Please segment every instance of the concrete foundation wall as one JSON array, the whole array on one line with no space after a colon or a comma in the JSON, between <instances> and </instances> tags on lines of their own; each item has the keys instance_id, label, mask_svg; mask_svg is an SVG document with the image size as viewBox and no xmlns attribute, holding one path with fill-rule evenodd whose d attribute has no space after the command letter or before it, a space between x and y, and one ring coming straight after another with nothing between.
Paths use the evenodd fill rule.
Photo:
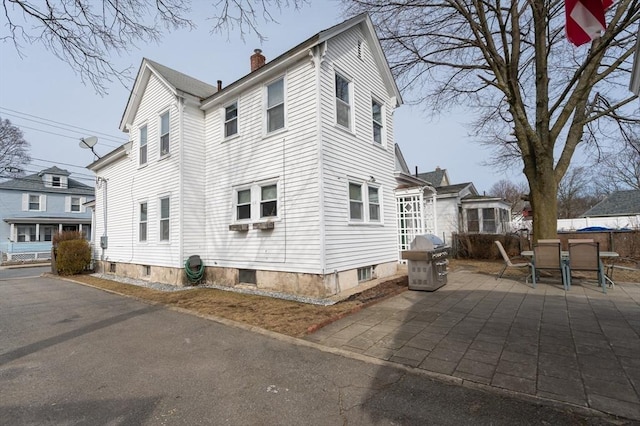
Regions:
<instances>
[{"instance_id":1,"label":"concrete foundation wall","mask_svg":"<svg viewBox=\"0 0 640 426\"><path fill-rule=\"evenodd\" d=\"M256 270L256 289L278 292L295 295L319 298L327 297L355 287L359 285L356 269L344 271L326 275ZM105 261L97 261L96 266L96 272L130 278L163 283L179 286L189 285L182 268L175 268L155 266L150 266L148 271L146 265L131 264ZM230 287L241 284L245 286L249 284L239 282L239 270L234 268L212 267L205 267L205 282ZM387 277L396 274L398 269L397 261L376 265L373 270L372 279ZM115 268L115 273L112 269L113 264Z\"/></svg>"}]
</instances>

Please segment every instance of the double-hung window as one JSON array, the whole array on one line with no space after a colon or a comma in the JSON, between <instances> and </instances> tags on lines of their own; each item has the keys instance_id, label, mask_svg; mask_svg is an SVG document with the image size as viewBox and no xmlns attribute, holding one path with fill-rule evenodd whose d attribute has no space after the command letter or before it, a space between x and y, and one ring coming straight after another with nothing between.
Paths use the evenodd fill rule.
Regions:
<instances>
[{"instance_id":1,"label":"double-hung window","mask_svg":"<svg viewBox=\"0 0 640 426\"><path fill-rule=\"evenodd\" d=\"M80 212L81 210L81 198L79 197L71 197L70 202L70 211L73 212Z\"/></svg>"},{"instance_id":2,"label":"double-hung window","mask_svg":"<svg viewBox=\"0 0 640 426\"><path fill-rule=\"evenodd\" d=\"M261 189L260 218L268 217L273 217L277 216L277 187L276 183L271 185L263 186L262 185Z\"/></svg>"},{"instance_id":3,"label":"double-hung window","mask_svg":"<svg viewBox=\"0 0 640 426\"><path fill-rule=\"evenodd\" d=\"M40 211L40 196L38 195L29 195L28 206L28 210L33 211Z\"/></svg>"},{"instance_id":4,"label":"double-hung window","mask_svg":"<svg viewBox=\"0 0 640 426\"><path fill-rule=\"evenodd\" d=\"M373 141L381 146L383 142L383 116L382 105L374 100L372 100L372 114L373 136Z\"/></svg>"},{"instance_id":5,"label":"double-hung window","mask_svg":"<svg viewBox=\"0 0 640 426\"><path fill-rule=\"evenodd\" d=\"M350 219L353 220L361 221L364 219L363 214L363 201L362 186L358 184L353 183L349 183L349 205Z\"/></svg>"},{"instance_id":6,"label":"double-hung window","mask_svg":"<svg viewBox=\"0 0 640 426\"><path fill-rule=\"evenodd\" d=\"M168 241L170 238L170 197L160 198L160 241Z\"/></svg>"},{"instance_id":7,"label":"double-hung window","mask_svg":"<svg viewBox=\"0 0 640 426\"><path fill-rule=\"evenodd\" d=\"M169 154L170 150L170 115L169 110L161 115L160 120L160 154L161 156Z\"/></svg>"},{"instance_id":8,"label":"double-hung window","mask_svg":"<svg viewBox=\"0 0 640 426\"><path fill-rule=\"evenodd\" d=\"M380 222L380 213L379 192L379 188L368 186L368 194L369 216L369 220L373 222Z\"/></svg>"},{"instance_id":9,"label":"double-hung window","mask_svg":"<svg viewBox=\"0 0 640 426\"><path fill-rule=\"evenodd\" d=\"M351 94L350 96L351 83L344 77L336 73L335 76L335 85L336 107L336 123L351 130Z\"/></svg>"},{"instance_id":10,"label":"double-hung window","mask_svg":"<svg viewBox=\"0 0 640 426\"><path fill-rule=\"evenodd\" d=\"M147 162L147 135L148 131L147 129L147 125L140 128L139 133L140 140L139 145L139 165L145 165Z\"/></svg>"},{"instance_id":11,"label":"double-hung window","mask_svg":"<svg viewBox=\"0 0 640 426\"><path fill-rule=\"evenodd\" d=\"M234 191L235 203L235 220L239 221L246 220L250 220L257 221L263 219L277 218L278 214L278 184L272 180L267 182L255 183L249 186L245 185Z\"/></svg>"},{"instance_id":12,"label":"double-hung window","mask_svg":"<svg viewBox=\"0 0 640 426\"><path fill-rule=\"evenodd\" d=\"M61 187L61 178L58 176L53 176L52 179L52 187Z\"/></svg>"},{"instance_id":13,"label":"double-hung window","mask_svg":"<svg viewBox=\"0 0 640 426\"><path fill-rule=\"evenodd\" d=\"M18 242L32 242L37 241L36 236L36 225L18 225L17 228L17 238Z\"/></svg>"},{"instance_id":14,"label":"double-hung window","mask_svg":"<svg viewBox=\"0 0 640 426\"><path fill-rule=\"evenodd\" d=\"M237 193L236 210L237 220L251 219L251 189L238 190Z\"/></svg>"},{"instance_id":15,"label":"double-hung window","mask_svg":"<svg viewBox=\"0 0 640 426\"><path fill-rule=\"evenodd\" d=\"M284 128L285 122L284 78L280 78L267 86L267 107L266 111L267 117L267 133L269 133Z\"/></svg>"},{"instance_id":16,"label":"double-hung window","mask_svg":"<svg viewBox=\"0 0 640 426\"><path fill-rule=\"evenodd\" d=\"M368 223L369 222L381 222L380 191L379 187L373 186L368 183L357 183L349 182L349 217L351 221Z\"/></svg>"},{"instance_id":17,"label":"double-hung window","mask_svg":"<svg viewBox=\"0 0 640 426\"><path fill-rule=\"evenodd\" d=\"M225 111L224 134L225 138L238 134L238 105L237 101L232 104L225 107Z\"/></svg>"},{"instance_id":18,"label":"double-hung window","mask_svg":"<svg viewBox=\"0 0 640 426\"><path fill-rule=\"evenodd\" d=\"M147 202L141 202L139 205L139 242L143 242L147 241L147 218L148 206Z\"/></svg>"}]
</instances>

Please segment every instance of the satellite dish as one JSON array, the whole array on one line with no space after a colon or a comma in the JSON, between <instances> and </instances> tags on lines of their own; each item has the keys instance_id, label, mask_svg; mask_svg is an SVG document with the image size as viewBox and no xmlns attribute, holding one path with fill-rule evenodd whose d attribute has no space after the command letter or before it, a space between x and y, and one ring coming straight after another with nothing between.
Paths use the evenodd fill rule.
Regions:
<instances>
[{"instance_id":1,"label":"satellite dish","mask_svg":"<svg viewBox=\"0 0 640 426\"><path fill-rule=\"evenodd\" d=\"M79 145L81 148L88 149L92 149L96 144L98 140L99 139L95 136L90 136L92 137L82 138L81 137Z\"/></svg>"}]
</instances>

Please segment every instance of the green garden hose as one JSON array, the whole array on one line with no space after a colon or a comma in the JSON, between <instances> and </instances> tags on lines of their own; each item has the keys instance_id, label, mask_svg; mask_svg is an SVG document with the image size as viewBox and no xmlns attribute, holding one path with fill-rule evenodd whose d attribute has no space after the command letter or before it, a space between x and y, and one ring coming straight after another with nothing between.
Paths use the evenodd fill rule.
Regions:
<instances>
[{"instance_id":1,"label":"green garden hose","mask_svg":"<svg viewBox=\"0 0 640 426\"><path fill-rule=\"evenodd\" d=\"M201 263L199 269L195 271L192 271L189 265L189 260L188 258L185 262L185 272L188 279L191 284L196 284L203 278L205 270L205 266L204 263Z\"/></svg>"}]
</instances>

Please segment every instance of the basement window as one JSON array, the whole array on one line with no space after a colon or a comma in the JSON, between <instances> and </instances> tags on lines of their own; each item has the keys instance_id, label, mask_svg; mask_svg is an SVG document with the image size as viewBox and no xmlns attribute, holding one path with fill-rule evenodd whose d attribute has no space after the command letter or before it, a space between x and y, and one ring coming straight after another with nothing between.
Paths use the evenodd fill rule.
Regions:
<instances>
[{"instance_id":1,"label":"basement window","mask_svg":"<svg viewBox=\"0 0 640 426\"><path fill-rule=\"evenodd\" d=\"M246 269L239 269L239 281L240 283L257 285L256 273L256 270Z\"/></svg>"},{"instance_id":2,"label":"basement window","mask_svg":"<svg viewBox=\"0 0 640 426\"><path fill-rule=\"evenodd\" d=\"M145 276L150 276L151 274L151 266L147 265L143 265L143 272Z\"/></svg>"},{"instance_id":3,"label":"basement window","mask_svg":"<svg viewBox=\"0 0 640 426\"><path fill-rule=\"evenodd\" d=\"M368 267L358 268L357 272L358 276L358 282L362 282L371 280L372 278L372 271L373 267L369 266Z\"/></svg>"},{"instance_id":4,"label":"basement window","mask_svg":"<svg viewBox=\"0 0 640 426\"><path fill-rule=\"evenodd\" d=\"M109 272L111 273L115 273L116 271L116 263L114 262L110 262L109 265Z\"/></svg>"}]
</instances>

